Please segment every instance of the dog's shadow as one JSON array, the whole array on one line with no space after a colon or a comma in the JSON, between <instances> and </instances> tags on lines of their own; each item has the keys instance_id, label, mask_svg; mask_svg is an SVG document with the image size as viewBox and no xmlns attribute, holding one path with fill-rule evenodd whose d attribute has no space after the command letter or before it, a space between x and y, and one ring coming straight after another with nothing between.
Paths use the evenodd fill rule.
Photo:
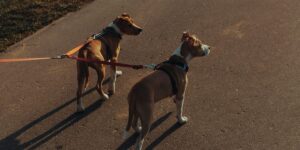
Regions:
<instances>
[{"instance_id":1,"label":"dog's shadow","mask_svg":"<svg viewBox=\"0 0 300 150\"><path fill-rule=\"evenodd\" d=\"M0 140L0 149L11 150L12 150L35 149L52 138L58 134L62 131L79 121L93 112L97 109L100 108L103 103L103 101L99 100L95 102L88 107L87 107L83 113L76 113L76 112L70 115L66 118L58 123L48 130L41 134L24 143L20 143L18 139L19 136L23 134L34 126L45 120L69 105L76 101L76 97L69 100L63 104L56 108L43 115L31 122L9 135L3 139ZM87 95L96 90L96 88L95 87L90 89L83 93L83 96ZM108 77L103 83L103 84L107 84L110 80Z\"/></svg>"},{"instance_id":2,"label":"dog's shadow","mask_svg":"<svg viewBox=\"0 0 300 150\"><path fill-rule=\"evenodd\" d=\"M169 128L161 135L146 148L147 150L151 150L153 149L159 144L167 137L182 126L182 124L180 124L177 122L174 124ZM133 146L136 142L137 139L139 135L138 133L135 133L132 135L123 142L117 149L118 150L126 150ZM160 125L163 122L167 119L168 119L172 112L170 112L166 114L158 119L151 125L150 132Z\"/></svg>"}]
</instances>

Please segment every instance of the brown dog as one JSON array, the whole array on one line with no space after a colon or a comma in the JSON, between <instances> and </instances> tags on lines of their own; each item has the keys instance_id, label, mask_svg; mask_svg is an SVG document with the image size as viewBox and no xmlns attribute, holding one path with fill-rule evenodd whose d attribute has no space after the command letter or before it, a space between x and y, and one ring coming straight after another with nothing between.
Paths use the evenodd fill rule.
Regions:
<instances>
[{"instance_id":1,"label":"brown dog","mask_svg":"<svg viewBox=\"0 0 300 150\"><path fill-rule=\"evenodd\" d=\"M206 45L202 44L202 42L194 36L189 35L189 33L184 32L181 40L182 44L176 50L173 54L168 61L162 63L157 66L155 71L134 85L130 92L128 97L129 109L129 113L128 122L124 134L124 138L126 138L129 130L132 126L137 132L141 132L135 148L139 150L142 149L142 145L145 137L149 130L153 117L153 111L155 102L168 97L175 95L175 100L177 108L177 116L178 122L182 124L186 122L188 117L182 116L183 107L185 91L187 84L187 80L188 62L193 58L208 55L210 51L210 47ZM141 123L141 127L137 127L138 119L140 119Z\"/></svg>"},{"instance_id":2,"label":"brown dog","mask_svg":"<svg viewBox=\"0 0 300 150\"><path fill-rule=\"evenodd\" d=\"M102 32L96 35L91 39L79 50L78 57L83 58L92 59L96 59L100 61L106 61L117 62L118 57L120 52L120 42L123 35L136 35L140 34L142 30L139 26L135 24L132 18L128 14L124 13L122 15L117 17L108 27L104 28ZM105 65L98 62L86 63L88 62L77 61L77 77L78 81L77 100L77 111L80 112L84 110L84 107L81 99L83 90L85 90L88 84L89 71L88 68L90 67L96 70L98 78L97 84L96 88L101 97L101 99L105 100L110 99L108 95L104 93L102 86L103 81L105 76ZM110 81L108 89L108 93L112 96L115 92L116 72L116 66L110 66Z\"/></svg>"}]
</instances>

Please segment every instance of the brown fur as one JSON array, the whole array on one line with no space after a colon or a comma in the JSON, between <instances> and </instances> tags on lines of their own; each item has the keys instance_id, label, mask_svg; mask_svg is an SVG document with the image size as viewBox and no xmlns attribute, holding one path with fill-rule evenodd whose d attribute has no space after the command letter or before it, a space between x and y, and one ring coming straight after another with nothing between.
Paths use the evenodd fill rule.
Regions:
<instances>
[{"instance_id":1,"label":"brown fur","mask_svg":"<svg viewBox=\"0 0 300 150\"><path fill-rule=\"evenodd\" d=\"M120 44L121 38L108 34L102 36L104 41L105 40L104 44L102 40L98 40L90 39L87 44L86 44L79 50L78 57L83 58L92 59L96 59L100 61L104 61L107 56L107 51L110 50L112 55L111 62L117 62L120 51ZM89 67L94 68L97 73L98 79L96 88L102 99L106 100L108 97L104 92L102 87L102 83L106 74L105 69L105 65L98 62L94 62L90 63L78 61L77 64L77 77L78 81L77 98L77 105L78 111L83 111L83 107L81 99L83 90L88 86L89 71ZM137 35L143 30L139 26L135 24L132 18L128 14L124 13L122 15L117 17L112 23L124 34L131 35ZM116 80L116 66L110 66L111 74L110 72L111 78L109 85L109 94L111 95L115 93L115 89L114 85ZM109 47L109 49L106 48L105 42Z\"/></svg>"},{"instance_id":2,"label":"brown fur","mask_svg":"<svg viewBox=\"0 0 300 150\"><path fill-rule=\"evenodd\" d=\"M130 92L128 97L129 111L129 115L124 138L125 138L127 133L132 126L136 131L140 132L140 127L137 126L139 118L142 126L140 136L137 142L136 149L142 149L143 140L150 128L151 123L153 119L154 104L158 101L163 99L175 95L172 91L172 86L171 81L168 75L164 71L157 70L152 73L144 78L134 85ZM182 37L182 42L180 54L183 58L188 59L188 57L194 58L195 57L204 56L204 52L201 46L202 42L194 36L189 35L188 33L184 33ZM187 118L182 116L182 109L185 91L187 84L187 77L185 74L185 84L183 87L179 87L177 92L175 96L175 101L177 106L178 112L178 121L181 123L185 123L187 120Z\"/></svg>"}]
</instances>

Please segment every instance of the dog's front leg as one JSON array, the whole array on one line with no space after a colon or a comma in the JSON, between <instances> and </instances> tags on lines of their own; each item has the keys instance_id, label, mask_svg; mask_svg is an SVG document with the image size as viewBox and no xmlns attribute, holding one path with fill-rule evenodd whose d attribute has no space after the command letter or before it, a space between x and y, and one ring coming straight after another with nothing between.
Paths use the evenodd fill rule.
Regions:
<instances>
[{"instance_id":1,"label":"dog's front leg","mask_svg":"<svg viewBox=\"0 0 300 150\"><path fill-rule=\"evenodd\" d=\"M177 114L177 118L179 123L182 124L186 123L188 120L188 118L187 117L182 115L183 111L184 99L184 97L174 97L176 98L175 102L176 100Z\"/></svg>"},{"instance_id":2,"label":"dog's front leg","mask_svg":"<svg viewBox=\"0 0 300 150\"><path fill-rule=\"evenodd\" d=\"M112 66L114 65L110 66L110 81L108 87L109 85L108 89L108 93L109 95L113 95L115 92L115 87L117 75L117 70L116 66ZM113 60L111 61L112 63L117 62L116 60Z\"/></svg>"},{"instance_id":3,"label":"dog's front leg","mask_svg":"<svg viewBox=\"0 0 300 150\"><path fill-rule=\"evenodd\" d=\"M188 120L188 118L187 117L182 115L183 111L184 100L185 98L185 93L187 85L188 80L186 76L186 82L184 87L183 90L182 90L175 96L175 100L177 109L177 118L179 123L182 124L186 123Z\"/></svg>"}]
</instances>

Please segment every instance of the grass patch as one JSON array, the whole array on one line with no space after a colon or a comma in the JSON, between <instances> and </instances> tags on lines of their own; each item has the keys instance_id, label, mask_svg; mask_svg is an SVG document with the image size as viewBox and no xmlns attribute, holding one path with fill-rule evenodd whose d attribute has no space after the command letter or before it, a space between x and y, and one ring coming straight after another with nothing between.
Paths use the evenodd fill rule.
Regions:
<instances>
[{"instance_id":1,"label":"grass patch","mask_svg":"<svg viewBox=\"0 0 300 150\"><path fill-rule=\"evenodd\" d=\"M94 0L0 0L0 52L5 52L8 46L12 45L15 43L32 34L43 27L49 24L55 20L70 12L76 11L82 7L85 4Z\"/></svg>"}]
</instances>

